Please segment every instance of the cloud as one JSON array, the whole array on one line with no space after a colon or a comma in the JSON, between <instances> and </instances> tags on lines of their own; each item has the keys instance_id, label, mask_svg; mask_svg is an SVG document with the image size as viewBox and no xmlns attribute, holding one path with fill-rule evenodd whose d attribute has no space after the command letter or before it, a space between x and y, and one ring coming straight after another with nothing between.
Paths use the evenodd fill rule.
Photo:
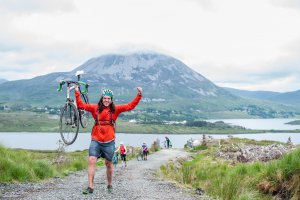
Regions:
<instances>
[{"instance_id":1,"label":"cloud","mask_svg":"<svg viewBox=\"0 0 300 200\"><path fill-rule=\"evenodd\" d=\"M275 0L271 1L274 5L288 8L296 9L300 9L300 2L297 0Z\"/></svg>"},{"instance_id":2,"label":"cloud","mask_svg":"<svg viewBox=\"0 0 300 200\"><path fill-rule=\"evenodd\" d=\"M212 0L193 0L200 5L204 10L209 11L213 11L215 7L215 2Z\"/></svg>"},{"instance_id":3,"label":"cloud","mask_svg":"<svg viewBox=\"0 0 300 200\"><path fill-rule=\"evenodd\" d=\"M7 11L11 13L26 14L30 14L44 12L66 12L73 11L76 7L73 0L50 0L52 1L44 0L24 0L20 1L16 0L1 0L1 8L2 12L3 10Z\"/></svg>"},{"instance_id":4,"label":"cloud","mask_svg":"<svg viewBox=\"0 0 300 200\"><path fill-rule=\"evenodd\" d=\"M271 61L264 63L260 63L259 65L251 67L252 66L247 66L243 68L240 66L230 66L222 68L212 67L213 69L217 69L218 73L213 74L211 78L214 82L220 86L238 88L238 89L255 90L263 90L282 91L280 92L289 91L294 91L300 89L300 66L299 68L300 60L300 40L297 40L288 45L285 46L285 54Z\"/></svg>"},{"instance_id":5,"label":"cloud","mask_svg":"<svg viewBox=\"0 0 300 200\"><path fill-rule=\"evenodd\" d=\"M193 0L187 1L131 0L123 1L113 0L109 1L97 0L55 0L51 1L41 0L26 0L22 1L10 0L3 0L0 6L0 77L5 76L12 81L23 76L30 77L56 71L70 71L92 57L108 53L116 53L151 50L175 57L220 86L227 85L263 87L264 81L275 83L279 82L283 84L295 80L295 84L286 85L287 90L297 87L297 79L292 75L298 73L299 54L300 16L299 10L291 10L291 6L298 7L297 1L280 0L270 1L251 0L247 1L229 0ZM18 69L24 69L22 74ZM24 72L25 68L28 73Z\"/></svg>"},{"instance_id":6,"label":"cloud","mask_svg":"<svg viewBox=\"0 0 300 200\"><path fill-rule=\"evenodd\" d=\"M229 83L222 83L223 87L229 87L239 89L254 91L269 91L284 92L293 91L297 90L294 88L300 88L300 83L296 80L299 80L299 76L286 76L288 77L283 77L276 79L276 78L269 80L262 80L250 82L243 81L245 82Z\"/></svg>"}]
</instances>

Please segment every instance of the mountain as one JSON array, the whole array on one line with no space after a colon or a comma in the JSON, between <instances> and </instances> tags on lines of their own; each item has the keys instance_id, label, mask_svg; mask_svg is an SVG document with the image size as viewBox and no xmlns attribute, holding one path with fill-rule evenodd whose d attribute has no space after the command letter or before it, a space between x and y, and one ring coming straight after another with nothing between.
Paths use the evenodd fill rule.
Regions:
<instances>
[{"instance_id":1,"label":"mountain","mask_svg":"<svg viewBox=\"0 0 300 200\"><path fill-rule=\"evenodd\" d=\"M283 93L267 91L253 91L241 90L230 88L223 88L225 89L234 95L246 98L252 98L262 100L270 101L283 104L298 106L300 106L300 100L299 102L300 96L300 90L295 91L291 92L283 92Z\"/></svg>"},{"instance_id":2,"label":"mountain","mask_svg":"<svg viewBox=\"0 0 300 200\"><path fill-rule=\"evenodd\" d=\"M217 86L207 79L198 73L197 73L178 60L168 56L157 54L132 54L130 55L109 55L91 59L71 72L72 75L78 70L83 70L87 74L86 79L93 85L98 85L102 87L111 87L118 92L117 95L128 95L130 89L140 86L144 88L147 95L153 98L176 97L194 98L207 97L212 97L231 94Z\"/></svg>"},{"instance_id":3,"label":"mountain","mask_svg":"<svg viewBox=\"0 0 300 200\"><path fill-rule=\"evenodd\" d=\"M175 58L159 54L142 54L118 55L107 55L91 59L73 70L69 72L57 72L27 80L12 81L5 83L0 91L1 97L1 101L27 101L27 98L30 98L32 103L45 103L52 98L57 98L58 94L54 92L53 87L57 87L60 80L76 80L75 73L79 70L84 70L83 80L90 84L90 95L98 99L101 88L109 88L113 90L116 97L119 98L131 99L136 92L135 88L140 85L144 90L145 97L150 98L159 98L167 100L174 98L185 98L197 99L205 97L220 97L224 96L234 98L231 94L225 90L217 86L201 75L197 73Z\"/></svg>"},{"instance_id":4,"label":"mountain","mask_svg":"<svg viewBox=\"0 0 300 200\"><path fill-rule=\"evenodd\" d=\"M133 53L135 54L123 55L113 54L92 58L73 70L68 72L57 72L41 76L26 80L10 81L2 83L0 89L0 102L7 103L29 104L35 106L42 106L47 105L53 107L58 106L62 106L65 100L65 89L59 93L56 91L59 80L76 80L75 74L77 70L84 70L83 80L90 84L89 92L90 102L97 103L100 97L101 89L108 88L113 90L116 103L122 103L130 101L136 94L136 87L140 85L143 89L143 102L139 105L138 109L145 110L145 113L151 113L152 118L164 116L171 117L175 119L184 119L187 115L191 118L200 117L198 118L245 117L251 115L263 117L268 117L271 112L273 116L280 115L286 115L285 112L291 112L296 110L292 107L256 100L248 100L235 95L224 89L216 85L200 74L194 71L182 62L175 58L161 54L151 53ZM161 113L154 111L159 109Z\"/></svg>"},{"instance_id":5,"label":"mountain","mask_svg":"<svg viewBox=\"0 0 300 200\"><path fill-rule=\"evenodd\" d=\"M0 79L0 84L8 81L9 80L4 79Z\"/></svg>"}]
</instances>

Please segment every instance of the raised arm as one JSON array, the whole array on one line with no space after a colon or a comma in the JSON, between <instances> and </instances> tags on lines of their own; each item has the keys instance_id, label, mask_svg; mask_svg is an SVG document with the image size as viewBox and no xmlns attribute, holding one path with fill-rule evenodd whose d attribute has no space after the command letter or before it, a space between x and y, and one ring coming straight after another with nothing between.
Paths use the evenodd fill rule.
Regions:
<instances>
[{"instance_id":1,"label":"raised arm","mask_svg":"<svg viewBox=\"0 0 300 200\"><path fill-rule=\"evenodd\" d=\"M75 87L75 95L77 107L80 109L85 109L83 110L91 111L93 110L93 106L91 104L87 104L82 101L81 98L81 97L78 87Z\"/></svg>"},{"instance_id":2,"label":"raised arm","mask_svg":"<svg viewBox=\"0 0 300 200\"><path fill-rule=\"evenodd\" d=\"M135 108L138 104L142 97L142 89L143 88L137 87L138 92L135 98L129 103L128 104L116 105L116 109L118 113L119 113L131 110Z\"/></svg>"}]
</instances>

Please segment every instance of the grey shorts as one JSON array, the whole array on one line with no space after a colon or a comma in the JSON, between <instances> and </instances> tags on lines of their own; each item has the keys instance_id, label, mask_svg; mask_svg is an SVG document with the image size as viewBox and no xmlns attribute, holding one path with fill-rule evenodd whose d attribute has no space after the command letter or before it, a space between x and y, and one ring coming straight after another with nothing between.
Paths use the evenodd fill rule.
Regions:
<instances>
[{"instance_id":1,"label":"grey shorts","mask_svg":"<svg viewBox=\"0 0 300 200\"><path fill-rule=\"evenodd\" d=\"M114 154L115 146L115 142L113 141L106 143L102 143L98 141L94 140L92 140L90 144L89 151L89 156L94 156L98 158L102 157L109 161L113 161L112 160Z\"/></svg>"}]
</instances>

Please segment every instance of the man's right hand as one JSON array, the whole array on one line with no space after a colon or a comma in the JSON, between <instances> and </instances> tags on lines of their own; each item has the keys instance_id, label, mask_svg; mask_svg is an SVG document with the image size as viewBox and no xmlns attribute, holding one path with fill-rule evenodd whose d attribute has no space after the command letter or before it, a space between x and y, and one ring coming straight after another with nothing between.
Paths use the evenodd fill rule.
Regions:
<instances>
[{"instance_id":1,"label":"man's right hand","mask_svg":"<svg viewBox=\"0 0 300 200\"><path fill-rule=\"evenodd\" d=\"M141 87L137 87L138 93L138 95L142 96L142 88Z\"/></svg>"}]
</instances>

